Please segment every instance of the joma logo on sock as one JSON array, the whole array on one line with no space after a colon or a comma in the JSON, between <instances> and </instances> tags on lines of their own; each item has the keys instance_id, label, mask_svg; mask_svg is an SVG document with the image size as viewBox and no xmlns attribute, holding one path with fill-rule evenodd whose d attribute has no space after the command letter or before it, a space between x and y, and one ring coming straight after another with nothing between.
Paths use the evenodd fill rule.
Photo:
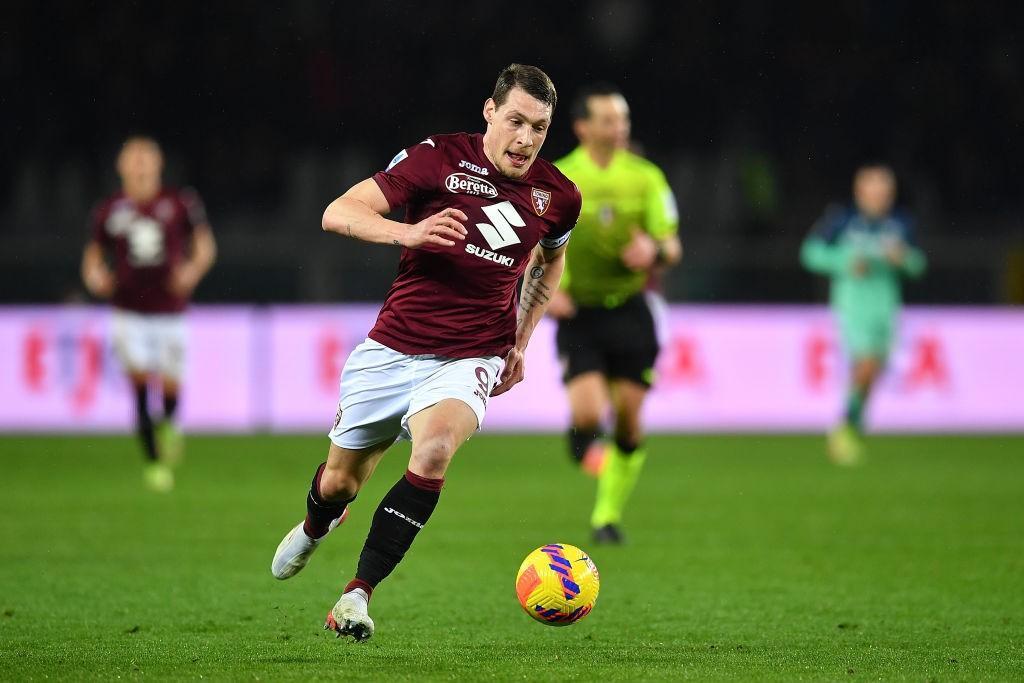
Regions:
<instances>
[{"instance_id":1,"label":"joma logo on sock","mask_svg":"<svg viewBox=\"0 0 1024 683\"><path fill-rule=\"evenodd\" d=\"M424 525L408 517L402 513L389 507L385 507L384 511L388 513L393 514L420 529L422 529Z\"/></svg>"}]
</instances>

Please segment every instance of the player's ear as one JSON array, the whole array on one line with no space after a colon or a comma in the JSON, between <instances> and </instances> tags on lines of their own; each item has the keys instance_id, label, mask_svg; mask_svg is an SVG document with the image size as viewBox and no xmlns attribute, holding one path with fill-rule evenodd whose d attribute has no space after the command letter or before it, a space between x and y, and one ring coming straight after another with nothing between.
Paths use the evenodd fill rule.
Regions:
<instances>
[{"instance_id":1,"label":"player's ear","mask_svg":"<svg viewBox=\"0 0 1024 683\"><path fill-rule=\"evenodd\" d=\"M494 112L496 111L497 106L495 102L492 98L488 98L484 103L483 112L483 116L486 122L489 124L493 123Z\"/></svg>"},{"instance_id":2,"label":"player's ear","mask_svg":"<svg viewBox=\"0 0 1024 683\"><path fill-rule=\"evenodd\" d=\"M586 122L583 118L574 120L572 125L574 134L578 139L582 141L585 136L586 132Z\"/></svg>"}]
</instances>

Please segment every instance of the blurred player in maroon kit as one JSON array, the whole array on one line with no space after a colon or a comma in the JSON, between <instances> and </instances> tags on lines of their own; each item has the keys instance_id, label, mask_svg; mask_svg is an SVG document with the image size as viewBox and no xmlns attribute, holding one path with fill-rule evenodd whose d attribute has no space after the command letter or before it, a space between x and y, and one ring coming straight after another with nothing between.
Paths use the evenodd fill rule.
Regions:
<instances>
[{"instance_id":1,"label":"blurred player in maroon kit","mask_svg":"<svg viewBox=\"0 0 1024 683\"><path fill-rule=\"evenodd\" d=\"M157 142L150 137L134 136L124 142L116 162L123 189L98 204L91 218L91 238L83 252L82 275L85 285L94 296L111 299L114 306L113 333L114 347L133 385L137 414L137 431L148 461L145 480L155 490L166 491L173 487L173 475L169 466L181 457L182 439L174 421L178 403L185 349L183 312L193 291L215 260L216 246L202 203L196 192L162 187L163 154ZM156 427L148 407L148 387L152 379L158 379L162 390L163 415ZM107 264L108 256L114 261L113 271Z\"/></svg>"},{"instance_id":2,"label":"blurred player in maroon kit","mask_svg":"<svg viewBox=\"0 0 1024 683\"><path fill-rule=\"evenodd\" d=\"M367 605L375 586L396 567L436 507L448 465L457 449L481 427L489 397L501 395L524 378L524 350L562 276L565 246L581 209L580 192L553 165L537 157L550 126L558 95L549 77L536 67L513 64L501 72L491 97L484 104L485 134L434 135L396 155L386 170L360 182L326 208L323 229L364 241L401 246L399 271L369 337L350 354L342 373L339 405L327 461L317 468L307 499L307 517L284 537L275 554L271 572L281 580L298 574L326 534L344 520L351 503L387 449L400 437L413 441L408 470L377 506L353 579L329 614L325 627L360 641L370 637L374 629ZM406 223L391 221L383 216L399 206L406 206ZM525 274L517 309L516 286Z\"/></svg>"}]
</instances>

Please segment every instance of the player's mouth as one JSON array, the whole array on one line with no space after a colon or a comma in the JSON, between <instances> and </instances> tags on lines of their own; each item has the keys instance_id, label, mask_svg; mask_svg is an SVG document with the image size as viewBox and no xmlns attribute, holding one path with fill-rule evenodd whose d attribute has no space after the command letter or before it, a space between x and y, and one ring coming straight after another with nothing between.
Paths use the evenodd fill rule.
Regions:
<instances>
[{"instance_id":1,"label":"player's mouth","mask_svg":"<svg viewBox=\"0 0 1024 683\"><path fill-rule=\"evenodd\" d=\"M509 151L505 151L505 157L514 168L523 168L529 161L530 157L526 155L518 154Z\"/></svg>"}]
</instances>

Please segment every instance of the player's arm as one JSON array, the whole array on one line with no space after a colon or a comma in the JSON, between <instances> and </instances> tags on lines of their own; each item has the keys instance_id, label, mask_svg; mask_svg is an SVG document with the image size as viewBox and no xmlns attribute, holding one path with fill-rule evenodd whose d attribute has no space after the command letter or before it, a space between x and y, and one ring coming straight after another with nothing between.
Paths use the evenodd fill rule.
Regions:
<instances>
[{"instance_id":1,"label":"player's arm","mask_svg":"<svg viewBox=\"0 0 1024 683\"><path fill-rule=\"evenodd\" d=\"M900 239L889 245L886 250L885 257L891 265L897 268L904 275L916 279L922 276L927 266L927 261L923 251L917 246L913 237L913 228L909 220L902 220L902 235Z\"/></svg>"},{"instance_id":2,"label":"player's arm","mask_svg":"<svg viewBox=\"0 0 1024 683\"><path fill-rule=\"evenodd\" d=\"M646 271L671 267L681 262L683 252L682 244L678 236L678 211L674 195L663 173L654 166L647 171L649 177L648 188L644 198L645 206L644 226L634 229L631 240L623 251L621 257L625 266L633 270Z\"/></svg>"},{"instance_id":3,"label":"player's arm","mask_svg":"<svg viewBox=\"0 0 1024 683\"><path fill-rule=\"evenodd\" d=\"M193 227L190 242L190 247L187 258L175 269L173 276L173 290L182 296L189 296L212 267L216 260L217 247L211 226L205 221Z\"/></svg>"},{"instance_id":4,"label":"player's arm","mask_svg":"<svg viewBox=\"0 0 1024 683\"><path fill-rule=\"evenodd\" d=\"M496 396L506 392L525 378L524 359L525 350L536 327L543 316L551 299L558 289L565 262L566 242L552 250L539 244L534 249L526 269L519 304L515 344L506 356L505 365L497 385L491 395Z\"/></svg>"},{"instance_id":5,"label":"player's arm","mask_svg":"<svg viewBox=\"0 0 1024 683\"><path fill-rule=\"evenodd\" d=\"M81 275L83 282L90 293L99 298L109 298L113 293L116 281L113 273L106 263L103 245L93 238L86 245L84 249L81 264Z\"/></svg>"},{"instance_id":6,"label":"player's arm","mask_svg":"<svg viewBox=\"0 0 1024 683\"><path fill-rule=\"evenodd\" d=\"M850 255L839 246L837 238L845 221L842 211L836 208L830 208L812 228L810 233L801 245L800 260L803 266L810 271L817 274L830 276L838 274L849 268Z\"/></svg>"},{"instance_id":7,"label":"player's arm","mask_svg":"<svg viewBox=\"0 0 1024 683\"><path fill-rule=\"evenodd\" d=\"M392 211L383 192L375 180L370 178L355 185L328 206L323 215L322 230L372 243L389 244L414 249L430 244L453 246L456 240L463 241L468 232L463 223L469 219L460 209L448 208L428 217L414 225L391 220L384 216Z\"/></svg>"},{"instance_id":8,"label":"player's arm","mask_svg":"<svg viewBox=\"0 0 1024 683\"><path fill-rule=\"evenodd\" d=\"M917 279L923 275L927 267L927 259L922 250L913 244L904 245L903 257L901 267L902 272L909 277Z\"/></svg>"}]
</instances>

